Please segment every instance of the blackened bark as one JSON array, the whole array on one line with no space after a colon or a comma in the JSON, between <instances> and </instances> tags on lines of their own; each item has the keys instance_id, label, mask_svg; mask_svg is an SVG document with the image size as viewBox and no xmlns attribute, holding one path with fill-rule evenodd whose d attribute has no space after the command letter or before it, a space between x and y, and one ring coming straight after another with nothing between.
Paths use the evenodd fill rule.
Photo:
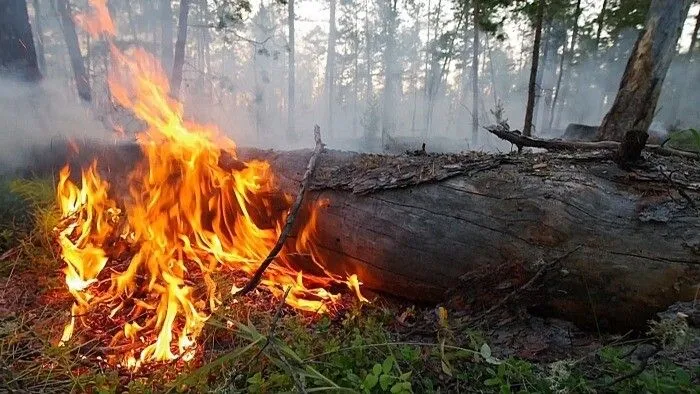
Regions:
<instances>
[{"instance_id":1,"label":"blackened bark","mask_svg":"<svg viewBox=\"0 0 700 394\"><path fill-rule=\"evenodd\" d=\"M30 24L25 0L0 0L0 74L18 77L25 80L32 81L37 80L41 78Z\"/></svg>"}]
</instances>

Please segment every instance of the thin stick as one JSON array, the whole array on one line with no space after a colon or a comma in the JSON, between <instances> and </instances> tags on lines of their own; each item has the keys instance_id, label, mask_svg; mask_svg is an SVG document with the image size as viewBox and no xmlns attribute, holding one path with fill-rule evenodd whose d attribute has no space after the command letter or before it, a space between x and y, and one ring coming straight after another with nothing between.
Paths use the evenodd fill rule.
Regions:
<instances>
[{"instance_id":1,"label":"thin stick","mask_svg":"<svg viewBox=\"0 0 700 394\"><path fill-rule=\"evenodd\" d=\"M304 175L302 179L299 191L293 204L288 213L284 227L275 245L270 251L268 255L258 268L248 283L240 290L234 296L242 296L255 289L261 280L265 271L281 250L292 229L296 218L301 206L306 189L315 169L318 157L324 148L320 134L320 128L317 124L314 128L315 148L310 158Z\"/></svg>"},{"instance_id":2,"label":"thin stick","mask_svg":"<svg viewBox=\"0 0 700 394\"><path fill-rule=\"evenodd\" d=\"M486 126L485 129L496 136L517 146L520 151L524 147L528 147L541 148L551 150L598 150L602 149L609 150L619 150L620 143L615 141L592 141L594 142L579 141L547 140L524 136L517 131L508 130L498 124L494 126ZM646 145L644 149L657 154L667 156L677 156L695 159L700 159L700 154L693 152L669 148L658 145Z\"/></svg>"}]
</instances>

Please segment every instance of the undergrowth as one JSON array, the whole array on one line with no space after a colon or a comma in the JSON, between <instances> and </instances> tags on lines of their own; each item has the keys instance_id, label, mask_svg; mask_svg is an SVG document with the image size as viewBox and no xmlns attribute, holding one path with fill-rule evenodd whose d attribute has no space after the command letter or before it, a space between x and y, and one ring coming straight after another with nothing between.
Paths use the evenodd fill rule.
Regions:
<instances>
[{"instance_id":1,"label":"undergrowth","mask_svg":"<svg viewBox=\"0 0 700 394\"><path fill-rule=\"evenodd\" d=\"M54 345L67 318L65 305L24 305L16 310L2 311L2 296L17 275L36 278L34 293L62 290L59 259L51 243L52 231L59 218L53 200L54 183L46 180L1 182L0 198L3 214L0 226L0 244L4 249L17 248L17 256L0 263L0 316L0 392L9 391L53 393L65 392L122 393L182 392L265 393L289 392L382 393L474 392L479 393L577 393L611 392L632 393L698 393L699 366L677 364L660 355L665 351L684 352L699 336L682 318L651 323L648 337L609 344L586 355L549 362L536 362L515 358L500 358L485 334L476 329L457 329L449 310L419 310L379 300L366 304L354 301L345 309L329 316L311 316L281 307L268 296L228 303L210 318L200 340L202 355L190 364L179 363L150 367L134 372L112 368L99 361L96 343L70 343L64 347ZM396 316L421 314L426 317L428 331L418 335L399 329ZM644 349L653 354L645 359Z\"/></svg>"}]
</instances>

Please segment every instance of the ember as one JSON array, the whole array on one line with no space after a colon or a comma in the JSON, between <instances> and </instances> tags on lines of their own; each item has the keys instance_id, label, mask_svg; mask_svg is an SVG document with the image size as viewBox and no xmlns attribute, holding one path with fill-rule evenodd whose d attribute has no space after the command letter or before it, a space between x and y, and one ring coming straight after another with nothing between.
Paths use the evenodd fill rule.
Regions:
<instances>
[{"instance_id":1,"label":"ember","mask_svg":"<svg viewBox=\"0 0 700 394\"><path fill-rule=\"evenodd\" d=\"M184 120L182 104L170 97L168 78L154 57L140 48L125 54L110 43L112 66L108 81L113 99L147 124L147 129L136 137L145 158L128 175L128 196L112 195L108 182L99 175L97 162L82 170L82 180L79 186L70 180L70 170L67 166L61 171L57 194L63 219L57 231L67 287L75 300L60 343L70 340L78 324L90 328L96 316L104 316L120 330L112 338L108 349L115 349L122 365L133 368L147 362L192 358L198 336L209 316L223 301L212 274L223 271L235 278L246 278L256 270L276 241L285 218L273 204L290 206L291 199L276 192L275 178L267 161L250 161L232 170L220 167L221 158L236 159L236 145L215 128ZM333 284L344 283L363 300L356 275L344 278L329 273L314 256L313 241L315 218L313 211L309 222L301 228L296 246L284 249L273 266L266 270L261 284L278 298L289 288L285 301L295 309L324 313L340 297L326 290ZM109 41L116 31L102 0L91 0L92 13L76 18L86 30ZM309 275L296 269L289 255L293 254L309 254L321 274Z\"/></svg>"}]
</instances>

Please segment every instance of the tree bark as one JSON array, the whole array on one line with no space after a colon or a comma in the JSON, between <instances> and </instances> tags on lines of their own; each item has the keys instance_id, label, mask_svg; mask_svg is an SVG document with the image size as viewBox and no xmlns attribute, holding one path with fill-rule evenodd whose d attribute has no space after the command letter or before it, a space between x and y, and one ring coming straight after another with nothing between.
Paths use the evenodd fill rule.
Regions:
<instances>
[{"instance_id":1,"label":"tree bark","mask_svg":"<svg viewBox=\"0 0 700 394\"><path fill-rule=\"evenodd\" d=\"M171 95L176 98L178 98L180 94L180 90L182 82L184 62L188 28L187 23L190 4L191 0L181 0L180 5L177 39L175 48L174 60L171 77Z\"/></svg>"},{"instance_id":2,"label":"tree bark","mask_svg":"<svg viewBox=\"0 0 700 394\"><path fill-rule=\"evenodd\" d=\"M620 141L628 130L637 130L647 131L654 117L658 100L664 80L674 54L676 45L689 10L692 0L652 0L644 29L640 34L629 59L615 100L610 110L604 118L598 133L598 139L614 140Z\"/></svg>"},{"instance_id":3,"label":"tree bark","mask_svg":"<svg viewBox=\"0 0 700 394\"><path fill-rule=\"evenodd\" d=\"M17 77L29 81L37 80L41 78L27 8L26 2L22 0L0 0L0 74Z\"/></svg>"},{"instance_id":4,"label":"tree bark","mask_svg":"<svg viewBox=\"0 0 700 394\"><path fill-rule=\"evenodd\" d=\"M326 84L325 88L327 97L327 123L326 132L328 136L333 136L333 113L335 90L335 73L336 37L337 33L336 28L336 0L330 0L329 23L329 30L325 74Z\"/></svg>"},{"instance_id":5,"label":"tree bark","mask_svg":"<svg viewBox=\"0 0 700 394\"><path fill-rule=\"evenodd\" d=\"M171 0L161 0L160 3L161 36L161 59L164 65L169 65L173 64L173 30L172 9Z\"/></svg>"},{"instance_id":6,"label":"tree bark","mask_svg":"<svg viewBox=\"0 0 700 394\"><path fill-rule=\"evenodd\" d=\"M80 99L86 102L91 101L91 89L80 47L74 21L72 15L69 2L68 0L57 0L58 11L61 19L61 26L67 47L78 95Z\"/></svg>"},{"instance_id":7,"label":"tree bark","mask_svg":"<svg viewBox=\"0 0 700 394\"><path fill-rule=\"evenodd\" d=\"M288 125L287 130L287 135L288 139L294 139L296 136L295 124L296 126L295 113L296 109L295 96L295 17L294 0L288 0L288 23L289 45L288 76L288 90L287 121Z\"/></svg>"},{"instance_id":8,"label":"tree bark","mask_svg":"<svg viewBox=\"0 0 700 394\"><path fill-rule=\"evenodd\" d=\"M544 10L544 4L545 0L538 0L538 4L535 31L535 35L532 54L532 60L530 76L528 87L528 97L525 120L523 130L523 134L526 136L531 136L533 123L533 114L536 98L537 71L538 67L540 47Z\"/></svg>"},{"instance_id":9,"label":"tree bark","mask_svg":"<svg viewBox=\"0 0 700 394\"><path fill-rule=\"evenodd\" d=\"M39 68L42 72L46 73L46 64L44 44L43 36L43 28L41 8L38 0L32 0L32 5L34 9L35 17L35 25L36 29L35 40L38 63Z\"/></svg>"},{"instance_id":10,"label":"tree bark","mask_svg":"<svg viewBox=\"0 0 700 394\"><path fill-rule=\"evenodd\" d=\"M472 146L476 146L478 143L479 121L478 117L479 95L479 52L480 48L479 27L479 11L480 13L479 7L480 5L478 0L473 0L473 27L474 31L473 40L472 73L472 91L473 95L472 110Z\"/></svg>"},{"instance_id":11,"label":"tree bark","mask_svg":"<svg viewBox=\"0 0 700 394\"><path fill-rule=\"evenodd\" d=\"M328 270L341 274L356 273L367 289L372 289L417 301L438 302L449 300L467 313L478 314L538 275L544 275L516 303L551 316L564 317L584 326L623 330L642 327L654 313L679 300L694 300L700 278L700 216L692 204L700 204L700 173L690 172L696 163L650 155L648 168L629 173L618 168L610 151L579 153L552 153L520 156L471 154L464 155L370 156L329 150L318 158L317 169L296 224L307 223L311 209L316 209L316 230L310 235L316 259L325 263ZM295 196L310 156L310 150L286 152L240 149L240 160L261 159L270 161L281 191ZM110 146L105 148L83 147L69 161L74 169L98 156L100 166L113 169L110 193L118 193L118 181L141 157L137 145ZM47 158L59 169L66 161L65 152L58 154L59 144L51 145L52 153L26 167L35 174L52 173ZM688 171L687 183L672 174ZM296 231L291 233L288 245L294 245ZM678 195L682 187L690 202ZM542 273L542 267L558 263Z\"/></svg>"}]
</instances>

